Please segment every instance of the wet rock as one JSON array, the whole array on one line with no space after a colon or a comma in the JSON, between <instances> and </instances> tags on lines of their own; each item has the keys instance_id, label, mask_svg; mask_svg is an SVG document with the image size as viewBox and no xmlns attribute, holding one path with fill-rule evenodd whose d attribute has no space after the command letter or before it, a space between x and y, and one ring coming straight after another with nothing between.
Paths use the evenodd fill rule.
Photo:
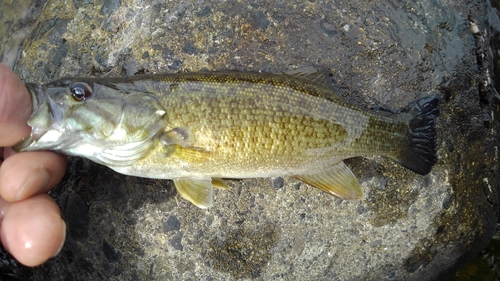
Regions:
<instances>
[{"instance_id":1,"label":"wet rock","mask_svg":"<svg viewBox=\"0 0 500 281\"><path fill-rule=\"evenodd\" d=\"M197 16L199 17L203 17L208 16L211 12L212 11L210 7L211 6L204 6L201 10L196 13Z\"/></svg>"},{"instance_id":2,"label":"wet rock","mask_svg":"<svg viewBox=\"0 0 500 281\"><path fill-rule=\"evenodd\" d=\"M74 5L77 9L84 6L89 5L93 3L93 0L73 0Z\"/></svg>"},{"instance_id":3,"label":"wet rock","mask_svg":"<svg viewBox=\"0 0 500 281\"><path fill-rule=\"evenodd\" d=\"M199 53L198 49L196 47L193 43L194 42L186 41L184 45L183 52L188 54L195 55Z\"/></svg>"},{"instance_id":4,"label":"wet rock","mask_svg":"<svg viewBox=\"0 0 500 281\"><path fill-rule=\"evenodd\" d=\"M89 215L89 210L87 205L83 198L78 194L70 197L67 202L67 206L65 209L64 218L66 222L68 231L72 237L77 238L87 238L89 231L89 224L90 220Z\"/></svg>"},{"instance_id":5,"label":"wet rock","mask_svg":"<svg viewBox=\"0 0 500 281\"><path fill-rule=\"evenodd\" d=\"M173 60L171 64L168 65L168 69L172 71L176 71L181 69L183 65L182 61L178 60Z\"/></svg>"},{"instance_id":6,"label":"wet rock","mask_svg":"<svg viewBox=\"0 0 500 281\"><path fill-rule=\"evenodd\" d=\"M123 255L105 240L103 240L102 247L102 251L109 263L118 263L121 257Z\"/></svg>"},{"instance_id":7,"label":"wet rock","mask_svg":"<svg viewBox=\"0 0 500 281\"><path fill-rule=\"evenodd\" d=\"M167 220L163 225L163 230L165 233L176 230L179 230L181 225L180 222L176 216L170 216Z\"/></svg>"},{"instance_id":8,"label":"wet rock","mask_svg":"<svg viewBox=\"0 0 500 281\"><path fill-rule=\"evenodd\" d=\"M179 251L183 251L183 247L181 243L182 241L183 233L181 232L173 236L170 243L173 248Z\"/></svg>"},{"instance_id":9,"label":"wet rock","mask_svg":"<svg viewBox=\"0 0 500 281\"><path fill-rule=\"evenodd\" d=\"M69 20L65 19L57 18L53 18L41 24L35 32L33 33L36 37L38 39L45 36L46 40L52 44L56 44L60 43L66 30Z\"/></svg>"},{"instance_id":10,"label":"wet rock","mask_svg":"<svg viewBox=\"0 0 500 281\"><path fill-rule=\"evenodd\" d=\"M278 189L283 187L284 185L284 179L281 177L277 177L272 180L272 184L274 188L278 188Z\"/></svg>"},{"instance_id":11,"label":"wet rock","mask_svg":"<svg viewBox=\"0 0 500 281\"><path fill-rule=\"evenodd\" d=\"M106 15L111 13L119 9L121 5L121 1L119 0L105 0L101 8L100 13L102 15Z\"/></svg>"},{"instance_id":12,"label":"wet rock","mask_svg":"<svg viewBox=\"0 0 500 281\"><path fill-rule=\"evenodd\" d=\"M328 36L334 36L338 34L338 32L335 28L335 25L331 23L328 20L324 19L320 21L320 26L322 31Z\"/></svg>"},{"instance_id":13,"label":"wet rock","mask_svg":"<svg viewBox=\"0 0 500 281\"><path fill-rule=\"evenodd\" d=\"M6 252L4 248L0 244L0 280L11 281L24 280L28 280L28 275L24 272L25 268L18 263L10 254Z\"/></svg>"},{"instance_id":14,"label":"wet rock","mask_svg":"<svg viewBox=\"0 0 500 281\"><path fill-rule=\"evenodd\" d=\"M251 13L252 22L252 26L257 29L259 28L261 29L265 29L269 26L270 22L264 13L259 11L258 11Z\"/></svg>"},{"instance_id":15,"label":"wet rock","mask_svg":"<svg viewBox=\"0 0 500 281\"><path fill-rule=\"evenodd\" d=\"M200 210L176 195L172 182L123 176L89 161L72 158L63 181L52 193L62 208L63 215L74 218L79 211L88 213L88 228L74 224L79 231L70 234L61 253L43 265L29 270L32 280L100 279L133 280L135 276L148 276L157 280L187 279L230 280L244 278L268 280L314 280L327 279L350 280L413 280L436 279L453 270L483 248L491 237L498 216L499 188L498 153L498 102L491 84L493 66L488 41L487 5L482 1L400 1L391 5L384 1L360 1L326 4L321 1L242 2L236 7L229 1L221 1L207 8L211 1L157 1L148 6L136 1L77 1L86 9L73 9L54 0L46 4L34 23L37 27L23 43L14 68L24 80L41 82L65 76L115 76L130 72L148 73L228 69L266 71L279 71L314 64L329 66L339 92L347 101L365 107L377 106L397 109L424 95L435 94L441 98L441 115L438 121L439 161L428 176L417 175L381 156L349 159L347 163L359 179L367 197L360 201L341 201L290 178L233 180L228 182L232 189L215 191L213 209ZM471 33L471 20L478 28Z\"/></svg>"},{"instance_id":16,"label":"wet rock","mask_svg":"<svg viewBox=\"0 0 500 281\"><path fill-rule=\"evenodd\" d=\"M260 277L267 263L272 256L271 251L279 236L274 227L270 225L266 225L259 233L255 233L251 228L248 233L243 227L231 233L227 233L225 238L215 237L210 243L208 255L209 259L209 264L214 268L229 272L233 276L238 279L243 278L250 278L254 279Z\"/></svg>"}]
</instances>

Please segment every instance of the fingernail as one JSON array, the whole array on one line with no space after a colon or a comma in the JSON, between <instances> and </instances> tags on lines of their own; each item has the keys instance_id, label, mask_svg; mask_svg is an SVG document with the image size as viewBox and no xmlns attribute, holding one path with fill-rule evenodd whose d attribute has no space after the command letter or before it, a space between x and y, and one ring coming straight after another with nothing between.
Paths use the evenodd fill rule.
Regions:
<instances>
[{"instance_id":1,"label":"fingernail","mask_svg":"<svg viewBox=\"0 0 500 281\"><path fill-rule=\"evenodd\" d=\"M50 176L48 172L44 169L39 169L34 171L33 171L19 191L16 197L16 200L20 200L25 199L26 195L27 192L31 192L34 190L36 191L46 186L50 178Z\"/></svg>"},{"instance_id":2,"label":"fingernail","mask_svg":"<svg viewBox=\"0 0 500 281\"><path fill-rule=\"evenodd\" d=\"M63 230L62 236L63 238L61 244L58 249L56 253L52 256L54 257L58 255L62 249L65 243L66 231L66 225L63 219L62 224L63 222L63 228L62 232Z\"/></svg>"}]
</instances>

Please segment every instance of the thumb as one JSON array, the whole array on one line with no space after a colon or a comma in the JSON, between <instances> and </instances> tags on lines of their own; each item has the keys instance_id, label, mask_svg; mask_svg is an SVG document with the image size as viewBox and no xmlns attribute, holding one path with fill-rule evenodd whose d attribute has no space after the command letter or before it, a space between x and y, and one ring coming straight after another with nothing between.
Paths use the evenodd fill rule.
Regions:
<instances>
[{"instance_id":1,"label":"thumb","mask_svg":"<svg viewBox=\"0 0 500 281\"><path fill-rule=\"evenodd\" d=\"M31 130L27 123L27 121L32 111L32 107L31 96L28 90L14 72L4 65L0 63L0 147L13 145L29 135Z\"/></svg>"}]
</instances>

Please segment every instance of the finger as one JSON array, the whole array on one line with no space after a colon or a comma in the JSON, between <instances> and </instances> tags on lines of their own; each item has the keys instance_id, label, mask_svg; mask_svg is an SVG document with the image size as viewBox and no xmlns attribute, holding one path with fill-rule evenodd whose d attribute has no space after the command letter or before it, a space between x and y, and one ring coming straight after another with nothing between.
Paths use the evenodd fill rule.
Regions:
<instances>
[{"instance_id":1,"label":"finger","mask_svg":"<svg viewBox=\"0 0 500 281\"><path fill-rule=\"evenodd\" d=\"M10 204L6 209L3 220L0 227L0 235L3 246L21 263L28 266L35 266L41 264L58 253L63 245L65 239L66 229L65 223L61 218L59 208L51 198L45 194L40 194L28 199Z\"/></svg>"},{"instance_id":2,"label":"finger","mask_svg":"<svg viewBox=\"0 0 500 281\"><path fill-rule=\"evenodd\" d=\"M49 151L39 151L37 152L28 152L18 153L6 158L0 168L0 196L6 200L12 202L25 199L35 194L46 192L56 185L62 178L64 174L66 165L66 157Z\"/></svg>"},{"instance_id":3,"label":"finger","mask_svg":"<svg viewBox=\"0 0 500 281\"><path fill-rule=\"evenodd\" d=\"M1 197L0 198L0 228L1 230L1 226L3 219L4 215L8 207L12 203L8 202Z\"/></svg>"},{"instance_id":4,"label":"finger","mask_svg":"<svg viewBox=\"0 0 500 281\"><path fill-rule=\"evenodd\" d=\"M12 146L30 134L31 129L26 122L31 114L32 110L31 96L28 90L14 72L4 65L0 63L0 146Z\"/></svg>"},{"instance_id":5,"label":"finger","mask_svg":"<svg viewBox=\"0 0 500 281\"><path fill-rule=\"evenodd\" d=\"M0 158L1 159L0 160L4 161L2 160L6 159L12 155L16 153L12 148L13 147L1 147L0 150L0 152L4 152L3 153L3 158ZM1 157L2 153L1 155L0 153L0 157Z\"/></svg>"}]
</instances>

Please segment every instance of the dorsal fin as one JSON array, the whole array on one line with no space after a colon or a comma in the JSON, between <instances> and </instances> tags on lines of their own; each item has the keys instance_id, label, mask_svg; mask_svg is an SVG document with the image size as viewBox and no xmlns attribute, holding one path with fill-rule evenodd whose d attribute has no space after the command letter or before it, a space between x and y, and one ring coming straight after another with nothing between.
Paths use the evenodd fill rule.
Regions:
<instances>
[{"instance_id":1,"label":"dorsal fin","mask_svg":"<svg viewBox=\"0 0 500 281\"><path fill-rule=\"evenodd\" d=\"M339 94L336 91L333 86L332 80L330 78L330 72L327 67L319 66L307 66L301 68L284 72L284 74L299 77L320 86L326 90L320 90L315 94L331 101L345 102L344 98Z\"/></svg>"},{"instance_id":2,"label":"dorsal fin","mask_svg":"<svg viewBox=\"0 0 500 281\"><path fill-rule=\"evenodd\" d=\"M290 70L284 72L284 74L291 75L303 78L322 86L328 88L332 88L329 70L325 67L321 66L305 66L307 67L302 67L298 69Z\"/></svg>"}]
</instances>

